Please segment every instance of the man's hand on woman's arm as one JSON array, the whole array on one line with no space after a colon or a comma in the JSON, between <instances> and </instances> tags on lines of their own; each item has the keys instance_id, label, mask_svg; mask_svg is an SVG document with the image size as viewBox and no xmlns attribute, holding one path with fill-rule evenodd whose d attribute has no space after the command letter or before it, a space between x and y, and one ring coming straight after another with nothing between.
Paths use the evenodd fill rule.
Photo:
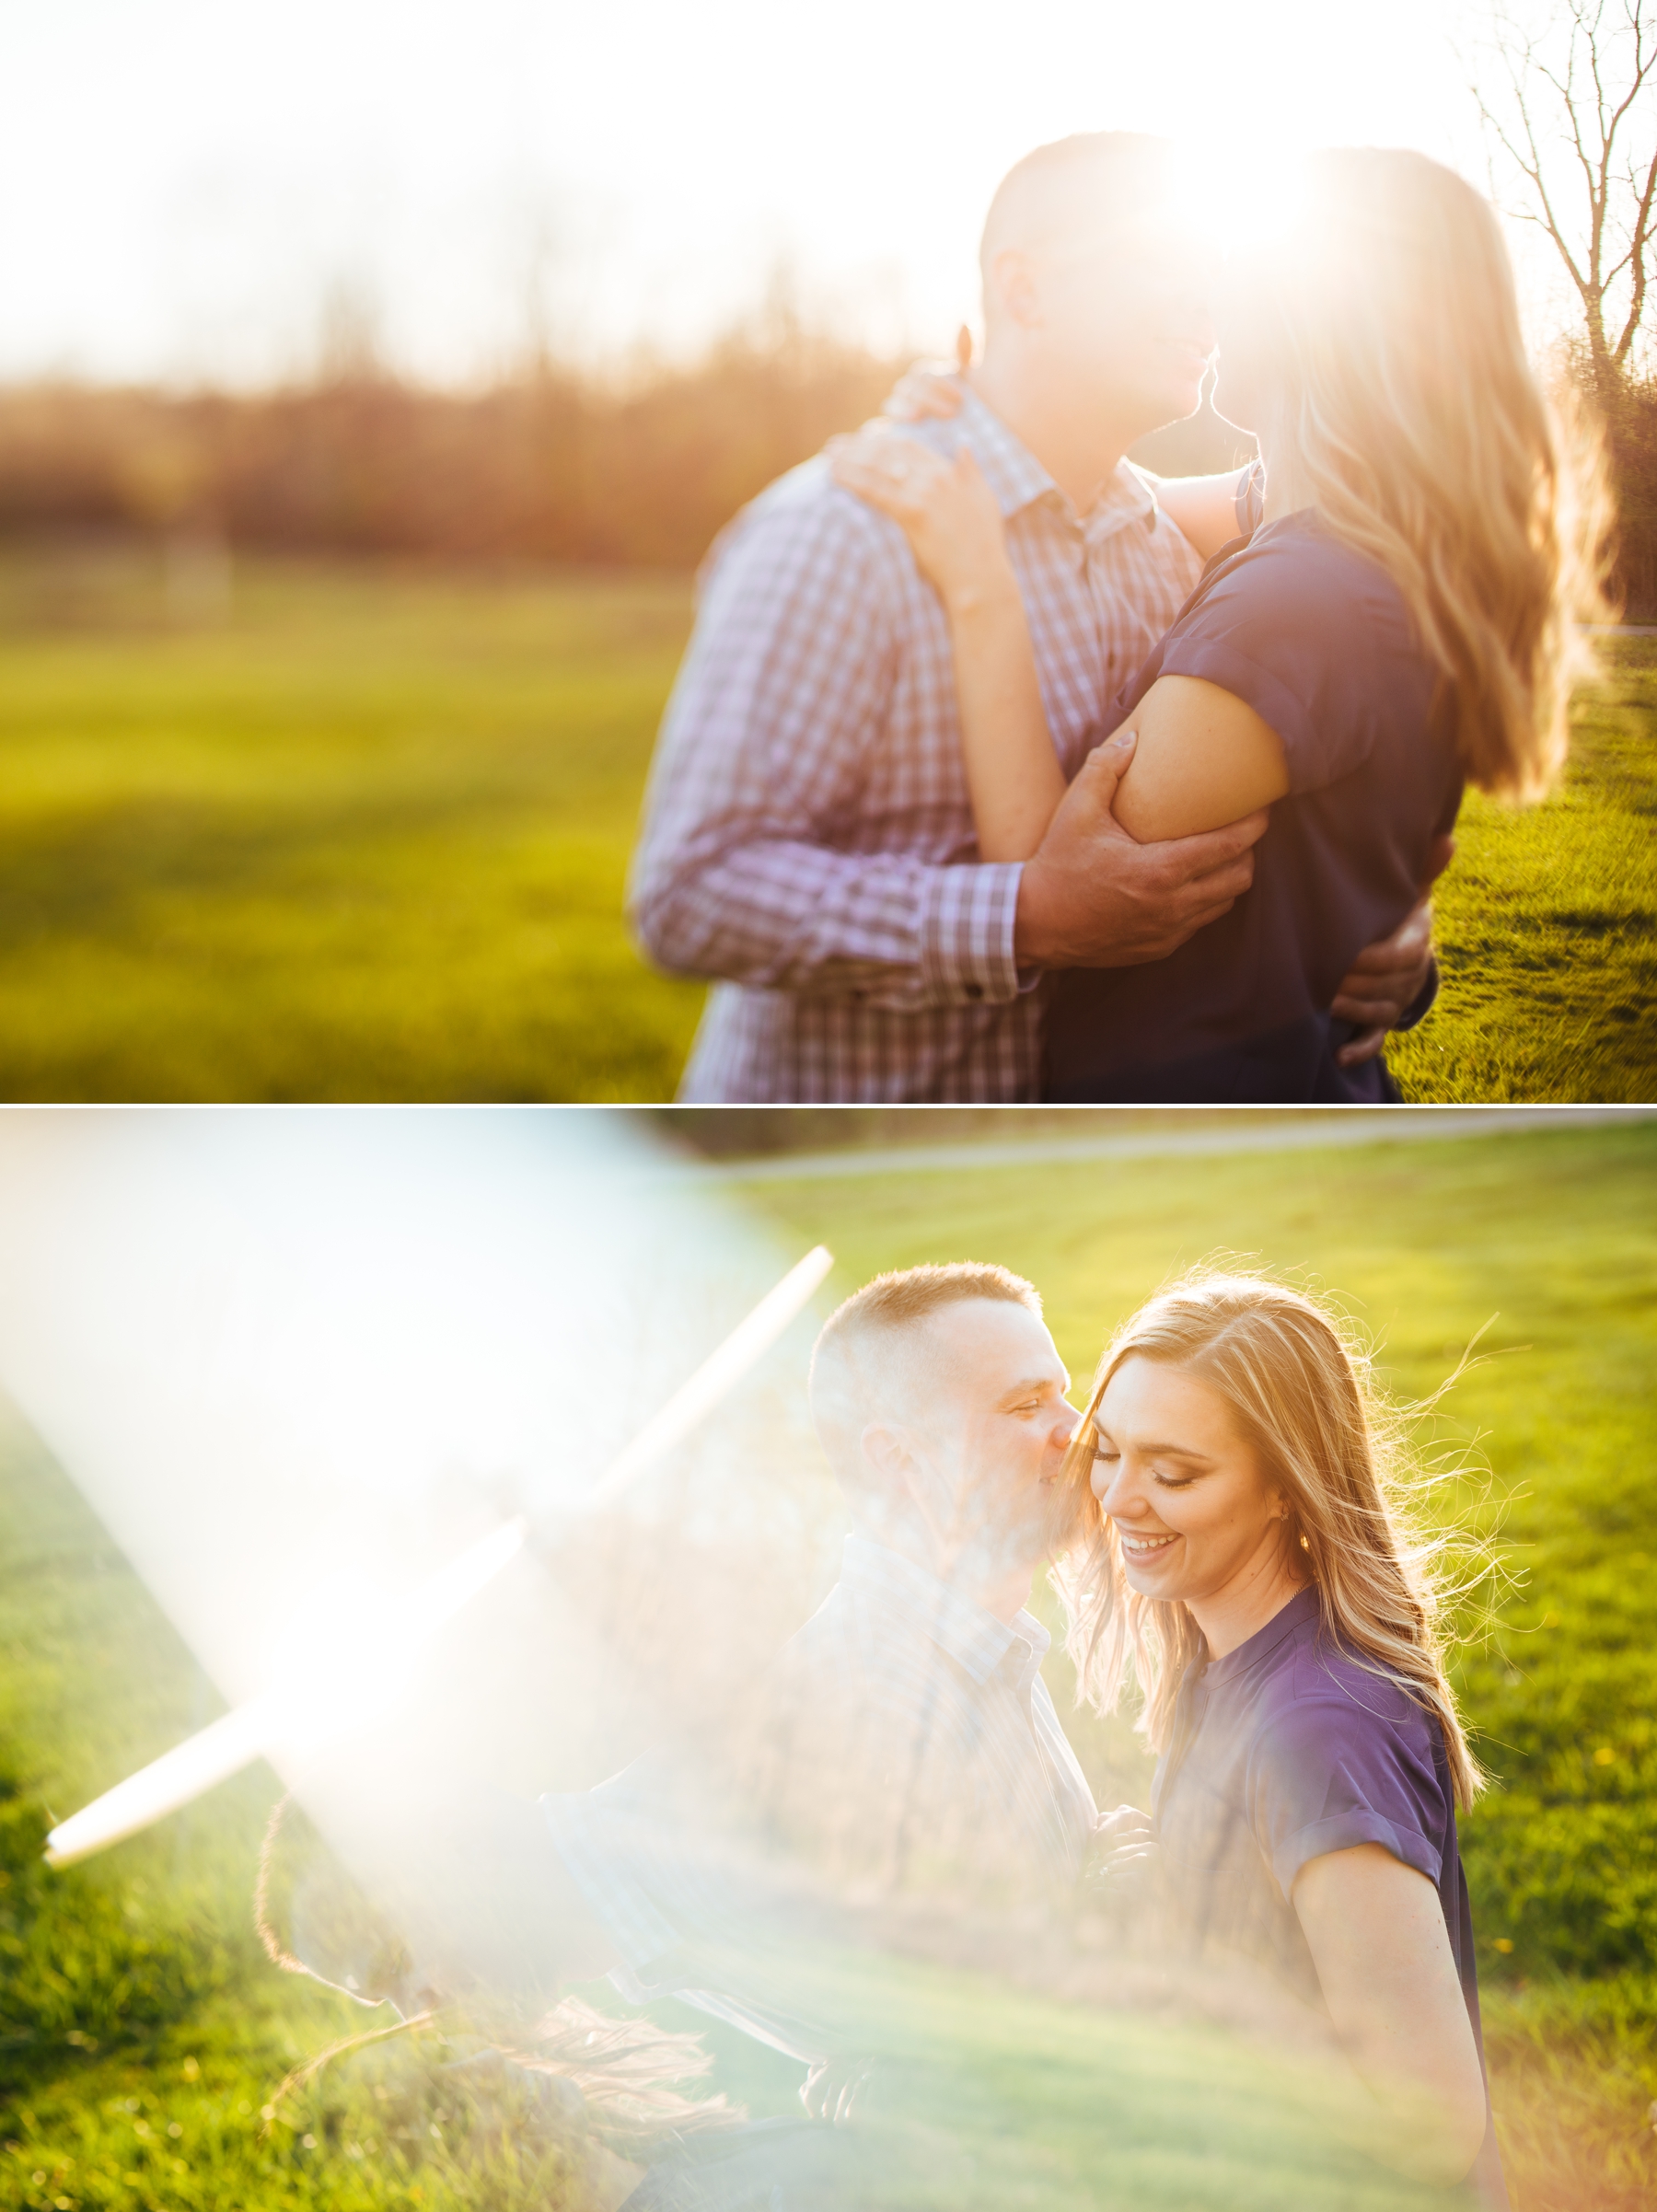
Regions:
<instances>
[{"instance_id":1,"label":"man's hand on woman's arm","mask_svg":"<svg viewBox=\"0 0 1657 2212\"><path fill-rule=\"evenodd\" d=\"M1136 735L1130 729L1092 753L1065 794L1037 851L1024 866L1014 921L1014 951L1021 965L1054 967L1132 966L1165 958L1202 927L1224 914L1253 881L1253 847L1268 826L1264 809L1220 829L1152 844L1137 843L1111 813L1118 784L1133 757Z\"/></svg>"},{"instance_id":2,"label":"man's hand on woman's arm","mask_svg":"<svg viewBox=\"0 0 1657 2212\"><path fill-rule=\"evenodd\" d=\"M1228 838L1234 829L1256 824L1249 844L1260 834L1266 816L1243 810L1264 807L1289 788L1280 740L1254 710L1222 688L1199 679L1165 676L1155 683L1105 754L1124 747L1111 802L1121 827L1145 853L1173 856L1202 847L1206 836ZM1337 1055L1341 1067L1353 1067L1375 1057L1427 986L1432 968L1431 889L1454 852L1454 840L1446 834L1432 840L1418 904L1395 932L1360 954L1331 1005L1334 1013L1362 1029ZM1188 928L1161 952L1141 952L1052 964L1110 966L1160 957L1192 932ZM1234 885L1225 905L1248 885L1246 877ZM1231 814L1244 818L1230 828L1221 826ZM1202 919L1216 919L1222 905Z\"/></svg>"}]
</instances>

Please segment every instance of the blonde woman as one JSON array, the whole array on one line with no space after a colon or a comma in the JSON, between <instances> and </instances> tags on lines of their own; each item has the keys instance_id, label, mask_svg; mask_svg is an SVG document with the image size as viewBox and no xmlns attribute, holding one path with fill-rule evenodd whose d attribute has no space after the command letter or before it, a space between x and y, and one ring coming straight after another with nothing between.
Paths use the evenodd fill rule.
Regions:
<instances>
[{"instance_id":1,"label":"blonde woman","mask_svg":"<svg viewBox=\"0 0 1657 2212\"><path fill-rule=\"evenodd\" d=\"M1482 1786L1443 1669L1429 1553L1409 1535L1364 1367L1329 1312L1310 1298L1261 1279L1200 1272L1153 1300L1120 1328L1103 1357L1067 1462L1077 1486L1090 1480L1100 1508L1090 1544L1065 1575L1071 1647L1083 1691L1102 1711L1115 1708L1130 1664L1143 1695L1142 1724L1158 1756L1149 1824L1162 1885L1191 1936L1253 1956L1322 2011L1422 2178L1449 2183L1470 2173L1481 2203L1506 2205L1485 2084L1471 1920L1454 1822ZM1118 1853L1141 1850L1141 1822L1125 1809L1111 1823Z\"/></svg>"},{"instance_id":2,"label":"blonde woman","mask_svg":"<svg viewBox=\"0 0 1657 2212\"><path fill-rule=\"evenodd\" d=\"M1303 214L1287 237L1233 268L1218 303L1220 410L1258 436L1264 465L1263 514L1237 514L1223 479L1156 487L1169 512L1211 562L1198 588L1135 680L1100 712L1111 737L1066 790L1046 723L1025 619L995 504L968 452L950 461L912 439L870 432L836 451L836 477L898 522L949 612L968 777L982 859L1026 862L1019 910L1039 909L1049 829L1085 816L1124 767L1113 811L1139 840L1180 837L1271 806L1251 889L1166 960L1136 968L1068 969L1057 982L1046 1028L1045 1095L1061 1101L1363 1101L1397 1097L1381 1058L1343 1068L1354 1032L1329 1010L1355 955L1398 925L1446 854L1465 782L1515 798L1541 793L1560 770L1578 618L1597 608L1593 563L1603 533L1596 494L1570 462L1524 348L1509 259L1490 206L1454 173L1415 153L1346 148L1310 159ZM918 404L946 411L941 384Z\"/></svg>"}]
</instances>

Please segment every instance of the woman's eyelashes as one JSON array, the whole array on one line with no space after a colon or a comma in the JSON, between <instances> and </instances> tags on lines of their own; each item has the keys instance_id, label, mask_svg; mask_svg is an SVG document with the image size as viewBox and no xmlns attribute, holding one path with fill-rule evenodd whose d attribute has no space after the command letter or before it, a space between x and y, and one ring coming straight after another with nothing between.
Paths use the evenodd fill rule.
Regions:
<instances>
[{"instance_id":1,"label":"woman's eyelashes","mask_svg":"<svg viewBox=\"0 0 1657 2212\"><path fill-rule=\"evenodd\" d=\"M1169 1489L1182 1489L1191 1486L1198 1477L1195 1474L1169 1473L1154 1466L1147 1470L1151 1479L1160 1487ZM1095 1467L1114 1469L1120 1465L1121 1453L1117 1450L1101 1448L1095 1453Z\"/></svg>"}]
</instances>

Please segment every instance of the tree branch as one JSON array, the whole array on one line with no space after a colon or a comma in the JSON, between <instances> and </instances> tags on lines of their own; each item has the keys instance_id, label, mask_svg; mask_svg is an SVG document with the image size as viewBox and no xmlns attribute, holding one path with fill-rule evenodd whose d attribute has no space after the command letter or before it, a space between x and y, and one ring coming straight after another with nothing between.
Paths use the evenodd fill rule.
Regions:
<instances>
[{"instance_id":1,"label":"tree branch","mask_svg":"<svg viewBox=\"0 0 1657 2212\"><path fill-rule=\"evenodd\" d=\"M1471 86L1494 168L1498 153L1523 182L1513 217L1533 224L1547 236L1581 299L1593 356L1601 366L1624 367L1643 321L1657 249L1657 143L1643 122L1632 154L1623 150L1657 77L1657 0L1622 0L1614 11L1605 0L1566 0L1548 47L1498 1L1491 8L1489 52L1500 61L1506 84L1500 108L1476 81ZM1580 221L1569 219L1557 168L1561 156L1578 181ZM1627 285L1627 308L1611 341L1605 327L1609 295Z\"/></svg>"}]
</instances>

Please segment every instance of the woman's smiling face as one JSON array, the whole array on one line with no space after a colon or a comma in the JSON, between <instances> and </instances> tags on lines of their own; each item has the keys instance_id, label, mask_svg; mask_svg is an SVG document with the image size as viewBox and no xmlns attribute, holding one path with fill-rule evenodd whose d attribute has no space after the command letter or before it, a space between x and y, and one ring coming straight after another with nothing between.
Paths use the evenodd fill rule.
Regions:
<instances>
[{"instance_id":1,"label":"woman's smiling face","mask_svg":"<svg viewBox=\"0 0 1657 2212\"><path fill-rule=\"evenodd\" d=\"M1140 1356L1130 1356L1111 1377L1096 1417L1101 1444L1093 1475L1093 1491L1119 1533L1126 1580L1134 1590L1157 1600L1183 1602L1201 1614L1205 1601L1225 1600L1283 1573L1286 1505L1224 1400L1211 1386L1188 1371Z\"/></svg>"}]
</instances>

